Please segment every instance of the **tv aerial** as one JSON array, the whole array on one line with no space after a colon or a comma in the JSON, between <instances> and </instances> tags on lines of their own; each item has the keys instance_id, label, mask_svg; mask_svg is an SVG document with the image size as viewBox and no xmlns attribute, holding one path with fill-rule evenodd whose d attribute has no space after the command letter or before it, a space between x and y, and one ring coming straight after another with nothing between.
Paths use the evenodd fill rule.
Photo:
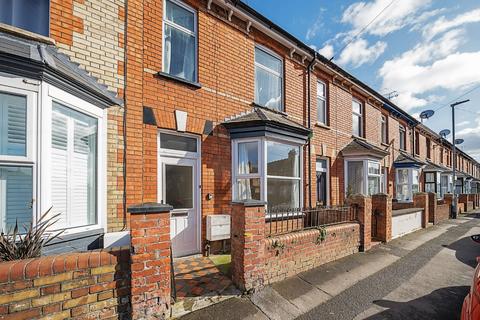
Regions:
<instances>
[{"instance_id":1,"label":"tv aerial","mask_svg":"<svg viewBox=\"0 0 480 320\"><path fill-rule=\"evenodd\" d=\"M422 124L423 122L423 120L431 118L434 115L435 111L433 110L426 110L422 112L421 112L420 117Z\"/></svg>"}]
</instances>

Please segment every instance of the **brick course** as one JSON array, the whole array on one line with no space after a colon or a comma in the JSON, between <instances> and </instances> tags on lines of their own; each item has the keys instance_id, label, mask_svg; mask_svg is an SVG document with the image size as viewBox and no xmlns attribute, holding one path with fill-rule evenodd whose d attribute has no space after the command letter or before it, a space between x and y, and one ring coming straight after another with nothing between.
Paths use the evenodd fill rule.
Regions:
<instances>
[{"instance_id":1,"label":"brick course","mask_svg":"<svg viewBox=\"0 0 480 320\"><path fill-rule=\"evenodd\" d=\"M120 319L128 319L130 310L130 261L128 249L117 249L109 251L94 251L83 253L68 254L0 263L0 318L13 319L65 319L69 318L82 319L103 319L113 317Z\"/></svg>"}]
</instances>

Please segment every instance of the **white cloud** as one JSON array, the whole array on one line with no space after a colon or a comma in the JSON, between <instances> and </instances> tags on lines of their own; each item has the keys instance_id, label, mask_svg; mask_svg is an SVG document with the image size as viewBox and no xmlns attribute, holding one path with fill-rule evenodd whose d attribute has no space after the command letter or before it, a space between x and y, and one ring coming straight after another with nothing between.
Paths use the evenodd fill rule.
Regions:
<instances>
[{"instance_id":1,"label":"white cloud","mask_svg":"<svg viewBox=\"0 0 480 320\"><path fill-rule=\"evenodd\" d=\"M431 3L431 0L406 0L396 1L392 4L392 0L376 0L369 2L362 1L351 4L343 13L341 22L352 25L352 34L355 34L362 29L374 19L381 12L383 13L369 25L365 32L379 36L383 36L394 31L401 29L406 26L414 24L419 17L419 12Z\"/></svg>"},{"instance_id":2,"label":"white cloud","mask_svg":"<svg viewBox=\"0 0 480 320\"><path fill-rule=\"evenodd\" d=\"M437 35L442 33L446 31L466 24L480 22L480 8L472 11L466 12L459 15L450 20L447 20L444 15L435 21L429 24L424 28L423 32L423 36L428 40L432 39Z\"/></svg>"},{"instance_id":3,"label":"white cloud","mask_svg":"<svg viewBox=\"0 0 480 320\"><path fill-rule=\"evenodd\" d=\"M470 126L459 131L456 136L465 140L465 142L461 145L464 147L464 151L473 157L480 161L480 149L478 143L480 136L480 115L475 120ZM461 124L457 124L458 127Z\"/></svg>"},{"instance_id":4,"label":"white cloud","mask_svg":"<svg viewBox=\"0 0 480 320\"><path fill-rule=\"evenodd\" d=\"M342 65L350 64L354 67L358 67L363 64L372 62L376 60L385 50L387 46L386 42L378 41L374 45L370 46L367 40L360 38L351 43L342 51L340 56L337 62Z\"/></svg>"},{"instance_id":5,"label":"white cloud","mask_svg":"<svg viewBox=\"0 0 480 320\"><path fill-rule=\"evenodd\" d=\"M333 45L329 44L326 44L324 47L318 50L319 53L328 59L330 59L334 54L334 49Z\"/></svg>"},{"instance_id":6,"label":"white cloud","mask_svg":"<svg viewBox=\"0 0 480 320\"><path fill-rule=\"evenodd\" d=\"M315 37L322 26L323 24L319 16L315 21L307 30L305 37L307 41L308 41L314 38Z\"/></svg>"},{"instance_id":7,"label":"white cloud","mask_svg":"<svg viewBox=\"0 0 480 320\"><path fill-rule=\"evenodd\" d=\"M470 124L470 121L463 121L456 124L457 127L461 127L466 126Z\"/></svg>"},{"instance_id":8,"label":"white cloud","mask_svg":"<svg viewBox=\"0 0 480 320\"><path fill-rule=\"evenodd\" d=\"M480 81L479 75L480 65L480 52L458 52L458 48L464 41L462 30L451 30L435 41L418 44L414 48L391 60L385 61L378 73L383 79L382 88L394 88L399 94L395 101L406 110L423 106L431 102L422 95L436 89L445 89L449 90L463 88Z\"/></svg>"}]
</instances>

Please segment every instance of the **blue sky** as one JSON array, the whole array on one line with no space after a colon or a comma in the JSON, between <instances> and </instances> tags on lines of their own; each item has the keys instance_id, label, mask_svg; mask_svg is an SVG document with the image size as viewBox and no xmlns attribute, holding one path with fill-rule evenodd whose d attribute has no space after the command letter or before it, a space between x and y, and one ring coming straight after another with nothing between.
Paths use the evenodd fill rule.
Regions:
<instances>
[{"instance_id":1,"label":"blue sky","mask_svg":"<svg viewBox=\"0 0 480 320\"><path fill-rule=\"evenodd\" d=\"M459 100L468 98L472 102L462 105L456 114L457 138L464 138L465 142L462 148L480 161L480 88L476 89L480 85L480 2L476 0L449 1L445 0L377 0L351 1L302 0L290 1L266 0L243 0L248 4L291 33L329 58L333 55L335 62L382 94L394 91L399 95L391 100L415 116L425 109L439 110L425 124L437 132L445 128L451 128L451 109L448 105L451 100L475 88L475 90ZM377 14L381 14L359 36L355 37ZM354 39L345 49L341 50L352 37Z\"/></svg>"}]
</instances>

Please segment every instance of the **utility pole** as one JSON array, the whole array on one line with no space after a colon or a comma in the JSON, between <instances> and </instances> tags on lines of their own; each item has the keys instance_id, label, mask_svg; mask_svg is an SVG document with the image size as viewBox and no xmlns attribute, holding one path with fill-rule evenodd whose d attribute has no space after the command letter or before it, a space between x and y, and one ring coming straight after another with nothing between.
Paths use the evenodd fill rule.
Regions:
<instances>
[{"instance_id":1,"label":"utility pole","mask_svg":"<svg viewBox=\"0 0 480 320\"><path fill-rule=\"evenodd\" d=\"M458 197L456 190L456 168L457 164L456 149L455 127L455 108L456 106L470 101L468 98L467 100L465 100L453 103L450 105L452 110L452 137L453 153L452 151L453 157L453 194L452 215L455 220L457 217L457 209L458 201L457 197Z\"/></svg>"}]
</instances>

